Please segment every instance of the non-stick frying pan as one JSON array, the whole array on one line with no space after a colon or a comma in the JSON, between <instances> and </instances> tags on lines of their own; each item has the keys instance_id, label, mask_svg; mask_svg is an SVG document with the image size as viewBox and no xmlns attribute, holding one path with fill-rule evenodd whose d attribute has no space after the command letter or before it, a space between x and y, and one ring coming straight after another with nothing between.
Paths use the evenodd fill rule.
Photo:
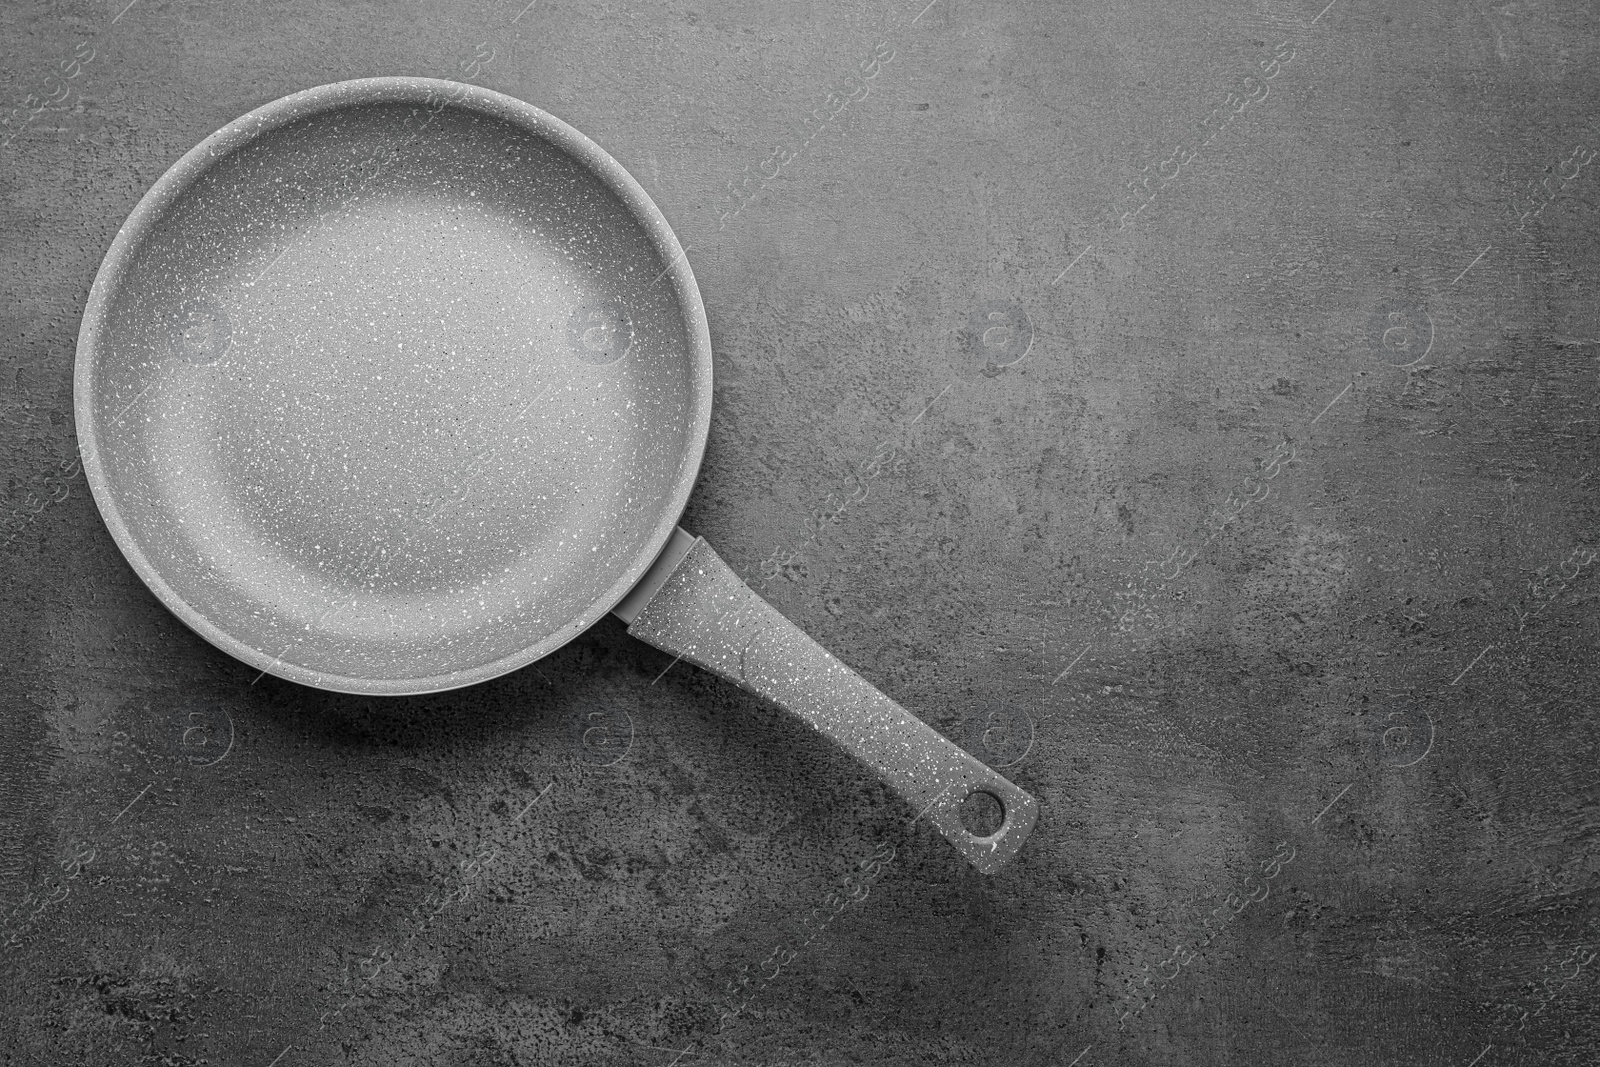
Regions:
<instances>
[{"instance_id":1,"label":"non-stick frying pan","mask_svg":"<svg viewBox=\"0 0 1600 1067\"><path fill-rule=\"evenodd\" d=\"M616 161L581 133L534 106L482 88L423 78L373 78L321 86L263 105L207 138L155 182L118 233L95 279L82 322L75 371L75 413L87 480L109 529L135 571L177 616L216 646L263 671L317 688L364 694L416 694L469 685L512 671L554 651L612 610L644 641L719 674L795 713L873 769L982 871L995 871L1014 855L1036 821L1035 799L949 742L833 658L747 588L705 542L677 528L705 450L712 403L712 360L703 304L683 249L649 196ZM998 831L980 838L963 828L958 808L975 791L993 795L1004 811Z\"/></svg>"}]
</instances>

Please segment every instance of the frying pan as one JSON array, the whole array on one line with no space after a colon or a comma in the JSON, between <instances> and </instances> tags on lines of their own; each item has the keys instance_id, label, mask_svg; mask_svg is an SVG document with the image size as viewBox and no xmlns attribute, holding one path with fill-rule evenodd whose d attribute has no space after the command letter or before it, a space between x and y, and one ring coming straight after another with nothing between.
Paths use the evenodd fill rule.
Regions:
<instances>
[{"instance_id":1,"label":"frying pan","mask_svg":"<svg viewBox=\"0 0 1600 1067\"><path fill-rule=\"evenodd\" d=\"M492 679L547 655L612 611L643 641L722 676L792 712L863 762L986 874L1011 859L1036 822L1036 800L879 693L754 594L705 542L676 526L701 466L712 410L712 358L704 308L685 252L650 197L613 158L577 130L527 103L479 87L432 79L389 77L325 84L259 107L210 136L176 162L139 202L109 248L87 300L75 361L75 417L87 480L109 531L135 571L171 611L208 641L263 672L325 690L384 695L431 693ZM1000 827L980 837L961 824L961 802L976 792L1000 802Z\"/></svg>"}]
</instances>

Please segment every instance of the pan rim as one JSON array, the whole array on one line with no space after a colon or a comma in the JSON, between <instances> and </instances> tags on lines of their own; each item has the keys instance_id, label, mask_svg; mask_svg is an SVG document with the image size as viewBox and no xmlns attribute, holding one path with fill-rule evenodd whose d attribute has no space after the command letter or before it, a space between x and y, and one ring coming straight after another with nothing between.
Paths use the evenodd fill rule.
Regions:
<instances>
[{"instance_id":1,"label":"pan rim","mask_svg":"<svg viewBox=\"0 0 1600 1067\"><path fill-rule=\"evenodd\" d=\"M423 695L467 687L510 673L557 650L596 623L631 591L665 547L698 479L708 439L713 400L711 347L704 305L685 251L660 209L626 169L588 136L555 116L523 100L471 84L425 77L387 76L333 82L292 93L255 108L207 136L170 166L140 199L115 235L98 269L84 308L77 341L74 371L74 419L82 468L101 517L121 552L140 579L178 619L220 650L268 674L315 688L348 694L387 696ZM421 678L378 678L333 674L283 661L230 634L174 591L123 521L99 455L100 433L95 411L98 362L111 306L138 250L161 224L168 210L215 164L278 127L325 112L375 103L430 102L437 93L454 94L448 106L476 111L526 129L575 160L610 189L645 230L672 283L690 346L692 410L676 481L644 543L609 590L559 629L515 652L485 664Z\"/></svg>"}]
</instances>

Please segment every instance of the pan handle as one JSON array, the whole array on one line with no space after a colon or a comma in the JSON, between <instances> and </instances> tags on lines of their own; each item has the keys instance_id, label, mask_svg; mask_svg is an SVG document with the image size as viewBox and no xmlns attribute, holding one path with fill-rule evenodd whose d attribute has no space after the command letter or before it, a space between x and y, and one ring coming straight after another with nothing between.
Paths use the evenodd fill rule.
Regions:
<instances>
[{"instance_id":1,"label":"pan handle","mask_svg":"<svg viewBox=\"0 0 1600 1067\"><path fill-rule=\"evenodd\" d=\"M631 634L661 650L687 660L773 702L796 715L869 767L921 816L926 814L946 838L982 873L995 873L1016 854L1037 820L1036 799L953 744L849 669L752 591L704 540L679 529L645 577L615 610ZM980 791L999 801L1002 825L989 836L975 836L962 825L959 812L963 800Z\"/></svg>"}]
</instances>

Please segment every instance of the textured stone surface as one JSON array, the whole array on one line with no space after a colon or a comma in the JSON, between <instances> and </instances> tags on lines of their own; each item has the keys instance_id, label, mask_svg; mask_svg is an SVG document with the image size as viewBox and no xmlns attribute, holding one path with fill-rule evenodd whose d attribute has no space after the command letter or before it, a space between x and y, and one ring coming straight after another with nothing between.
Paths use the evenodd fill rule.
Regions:
<instances>
[{"instance_id":1,"label":"textured stone surface","mask_svg":"<svg viewBox=\"0 0 1600 1067\"><path fill-rule=\"evenodd\" d=\"M656 1064L819 1062L1026 1064L1583 1064L1597 1059L1596 444L1596 26L1587 7L1536 2L983 4L962 0L857 6L524 3L18 2L4 7L0 231L4 604L0 611L0 1053L13 1064ZM839 752L728 684L648 650L610 619L541 663L470 690L407 700L335 696L256 675L187 632L137 581L105 531L76 471L70 385L78 316L100 258L141 193L192 144L252 107L313 84L383 73L465 78L538 104L589 134L639 178L689 248L708 309L719 386L707 462L684 522L845 663L1040 799L1039 827L1011 868L985 879Z\"/></svg>"}]
</instances>

